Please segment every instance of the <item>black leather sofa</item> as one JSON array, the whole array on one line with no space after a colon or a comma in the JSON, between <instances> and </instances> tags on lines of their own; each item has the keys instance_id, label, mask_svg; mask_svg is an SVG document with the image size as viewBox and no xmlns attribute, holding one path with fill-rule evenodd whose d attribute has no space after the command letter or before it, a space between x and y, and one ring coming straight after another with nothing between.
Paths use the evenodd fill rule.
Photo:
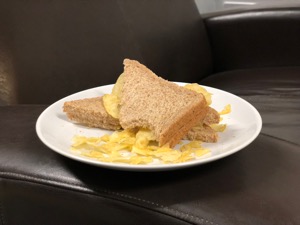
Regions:
<instances>
[{"instance_id":1,"label":"black leather sofa","mask_svg":"<svg viewBox=\"0 0 300 225\"><path fill-rule=\"evenodd\" d=\"M267 225L300 224L300 162L300 141L299 137L300 117L300 6L279 7L260 9L243 9L216 13L208 15L200 15L193 0L142 1L129 0L49 1L25 0L0 1L0 95L0 225L51 224L192 224L219 225L228 224ZM113 83L122 71L122 62L125 57L139 60L161 76L173 81L195 82L231 92L247 100L257 108L263 119L262 131L255 141L238 153L215 162L191 168L173 171L140 173L111 170L84 164L64 157L48 149L38 138L35 131L35 123L41 112L50 104L67 95L92 87Z\"/></svg>"}]
</instances>

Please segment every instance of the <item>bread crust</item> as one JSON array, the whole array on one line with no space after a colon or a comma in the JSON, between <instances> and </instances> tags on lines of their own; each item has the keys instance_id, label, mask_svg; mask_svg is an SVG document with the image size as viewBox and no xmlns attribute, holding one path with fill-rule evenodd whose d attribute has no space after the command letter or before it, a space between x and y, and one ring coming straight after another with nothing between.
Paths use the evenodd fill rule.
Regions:
<instances>
[{"instance_id":1,"label":"bread crust","mask_svg":"<svg viewBox=\"0 0 300 225\"><path fill-rule=\"evenodd\" d=\"M197 122L202 121L207 113L207 106L205 100L204 103L202 101L200 104L196 104L192 106L190 110L182 116L180 117L169 126L164 128L166 129L161 133L160 141L161 145L168 143L170 147L173 147L182 140L185 135L192 129Z\"/></svg>"}]
</instances>

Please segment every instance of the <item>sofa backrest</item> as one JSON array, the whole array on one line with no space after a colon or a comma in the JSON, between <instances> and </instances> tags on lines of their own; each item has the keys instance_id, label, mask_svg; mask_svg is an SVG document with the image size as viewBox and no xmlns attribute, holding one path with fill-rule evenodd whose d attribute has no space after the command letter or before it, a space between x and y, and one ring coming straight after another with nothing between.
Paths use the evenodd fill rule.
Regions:
<instances>
[{"instance_id":1,"label":"sofa backrest","mask_svg":"<svg viewBox=\"0 0 300 225\"><path fill-rule=\"evenodd\" d=\"M300 66L300 7L282 8L275 8L247 10L231 13L211 16L204 19L209 37L210 38L214 61L214 71L219 72L229 70L267 67L290 66Z\"/></svg>"},{"instance_id":2,"label":"sofa backrest","mask_svg":"<svg viewBox=\"0 0 300 225\"><path fill-rule=\"evenodd\" d=\"M203 22L193 0L148 0L144 1L126 0L91 0L87 1L77 0L54 0L50 1L42 0L30 0L26 1L12 0L0 2L0 84L2 101L10 103L50 103L75 92L102 85L113 83L123 70L122 59L127 58L139 60L159 75L170 80L193 82L210 73L212 68L210 49Z\"/></svg>"}]
</instances>

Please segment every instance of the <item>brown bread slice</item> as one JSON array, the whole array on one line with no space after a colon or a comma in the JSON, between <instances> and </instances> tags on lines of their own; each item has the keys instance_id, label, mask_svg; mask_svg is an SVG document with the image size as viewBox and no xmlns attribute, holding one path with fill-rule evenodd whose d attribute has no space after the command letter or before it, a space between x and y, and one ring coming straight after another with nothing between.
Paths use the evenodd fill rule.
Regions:
<instances>
[{"instance_id":1,"label":"brown bread slice","mask_svg":"<svg viewBox=\"0 0 300 225\"><path fill-rule=\"evenodd\" d=\"M220 115L214 108L210 107L208 107L207 114L206 113L205 118L197 123L196 126L202 126L203 124L207 125L214 124L218 124L220 121Z\"/></svg>"},{"instance_id":2,"label":"brown bread slice","mask_svg":"<svg viewBox=\"0 0 300 225\"><path fill-rule=\"evenodd\" d=\"M196 126L191 129L187 134L184 139L191 140L199 140L204 142L213 143L217 142L218 138L218 133L209 126L204 124L201 126Z\"/></svg>"},{"instance_id":3,"label":"brown bread slice","mask_svg":"<svg viewBox=\"0 0 300 225\"><path fill-rule=\"evenodd\" d=\"M208 107L208 110L206 115L203 121L203 124L209 125L212 124L218 124L220 121L220 115L214 108L210 107Z\"/></svg>"},{"instance_id":4,"label":"brown bread slice","mask_svg":"<svg viewBox=\"0 0 300 225\"><path fill-rule=\"evenodd\" d=\"M64 111L67 115L69 119L76 122L90 127L94 127L102 129L115 130L120 129L121 126L118 119L116 119L109 115L103 106L102 97L96 97L94 98L89 98L78 100L73 101L65 102L64 107ZM188 132L184 139L193 140L197 140L205 142L216 142L218 138L218 133L206 125L204 128L198 127L204 124L211 124L220 122L215 118L219 118L219 114L213 109L208 111L203 121L201 121L201 125L194 127L190 130Z\"/></svg>"},{"instance_id":5,"label":"brown bread slice","mask_svg":"<svg viewBox=\"0 0 300 225\"><path fill-rule=\"evenodd\" d=\"M160 146L167 144L171 147L175 146L188 132L196 123L204 119L208 109L206 101L203 95L179 86L171 82L165 80L157 76L149 69L145 66L134 60L124 59L124 70L123 74L124 78L120 99L120 113L119 117L121 126L125 129L141 128L146 128L152 130Z\"/></svg>"},{"instance_id":6,"label":"brown bread slice","mask_svg":"<svg viewBox=\"0 0 300 225\"><path fill-rule=\"evenodd\" d=\"M69 119L76 122L90 127L94 127L112 130L116 130L121 128L119 120L114 118L107 113L105 109L103 104L102 97L97 97L93 98L89 98L71 101L65 102L63 108L63 110L66 114Z\"/></svg>"},{"instance_id":7,"label":"brown bread slice","mask_svg":"<svg viewBox=\"0 0 300 225\"><path fill-rule=\"evenodd\" d=\"M208 125L213 124L218 124L220 121L220 114L213 108L208 106L208 110L206 115L203 121L198 122L187 134L184 138L185 139L190 140L194 140L212 143L214 143L218 141L218 133Z\"/></svg>"}]
</instances>

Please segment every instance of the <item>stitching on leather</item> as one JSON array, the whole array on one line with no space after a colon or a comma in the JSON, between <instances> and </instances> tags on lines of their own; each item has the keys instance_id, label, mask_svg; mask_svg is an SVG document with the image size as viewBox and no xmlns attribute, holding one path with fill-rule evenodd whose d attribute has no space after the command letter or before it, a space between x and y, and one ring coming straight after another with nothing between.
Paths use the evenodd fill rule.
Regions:
<instances>
[{"instance_id":1,"label":"stitching on leather","mask_svg":"<svg viewBox=\"0 0 300 225\"><path fill-rule=\"evenodd\" d=\"M131 200L135 200L139 202L145 203L149 205L155 206L160 208L166 212L173 212L179 215L180 215L180 219L186 220L187 217L191 220L190 222L194 220L198 221L202 224L213 225L218 225L218 224L203 218L189 214L189 213L174 209L168 207L161 204L160 204L143 199L136 197L116 192L110 191L105 189L101 189L95 188L96 191L101 192L105 194L109 194L113 196L118 196L125 199ZM0 172L0 175L7 176L13 176L10 178L20 178L27 181L33 182L33 181L42 183L43 184L53 182L55 183L50 183L54 186L62 185L63 184L68 185L72 185L75 190L76 187L86 191L86 192L96 194L85 187L85 186L78 184L73 183L68 181L69 182L61 182L56 180L50 179L46 179L39 177L35 177L9 172ZM0 212L1 210L1 201L0 203ZM168 216L173 216L174 218L174 215L170 215ZM156 210L154 209L152 208L152 210Z\"/></svg>"},{"instance_id":2,"label":"stitching on leather","mask_svg":"<svg viewBox=\"0 0 300 225\"><path fill-rule=\"evenodd\" d=\"M110 194L119 196L124 198L136 200L140 202L143 202L166 210L174 212L178 214L178 212L181 216L186 217L186 216L198 221L203 222L207 224L215 225L219 225L211 221L201 218L200 218L197 216L192 215L186 212L185 212L170 208L166 206L153 202L143 199L127 195L115 192L107 191L109 190L104 190L105 192Z\"/></svg>"}]
</instances>

